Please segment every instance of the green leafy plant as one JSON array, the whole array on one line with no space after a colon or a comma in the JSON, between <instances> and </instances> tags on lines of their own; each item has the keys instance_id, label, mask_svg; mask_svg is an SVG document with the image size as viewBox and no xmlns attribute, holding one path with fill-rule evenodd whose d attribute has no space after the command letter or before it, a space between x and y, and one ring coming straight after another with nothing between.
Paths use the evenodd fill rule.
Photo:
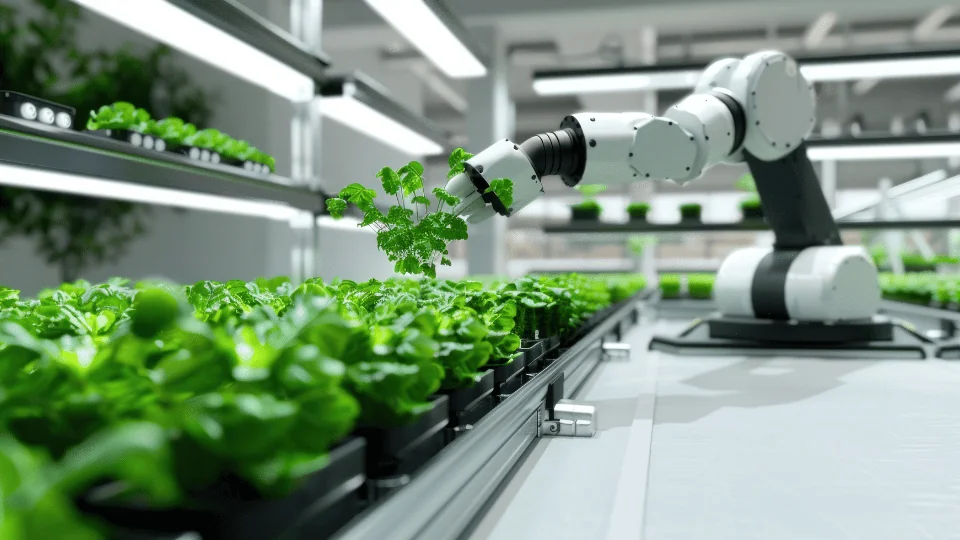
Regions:
<instances>
[{"instance_id":1,"label":"green leafy plant","mask_svg":"<svg viewBox=\"0 0 960 540\"><path fill-rule=\"evenodd\" d=\"M711 274L692 274L687 276L687 290L690 298L699 299L708 299L712 298L712 292L715 279L715 276Z\"/></svg>"},{"instance_id":2,"label":"green leafy plant","mask_svg":"<svg viewBox=\"0 0 960 540\"><path fill-rule=\"evenodd\" d=\"M701 218L702 206L697 203L690 203L686 204L682 204L679 208L682 220L698 220Z\"/></svg>"},{"instance_id":3,"label":"green leafy plant","mask_svg":"<svg viewBox=\"0 0 960 540\"><path fill-rule=\"evenodd\" d=\"M448 180L464 172L465 168L464 163L473 157L473 154L468 153L462 148L456 148L451 153L448 159L449 171L447 177Z\"/></svg>"},{"instance_id":4,"label":"green leafy plant","mask_svg":"<svg viewBox=\"0 0 960 540\"><path fill-rule=\"evenodd\" d=\"M179 146L184 145L187 138L193 136L197 131L196 126L181 119L176 117L169 117L162 120L149 124L147 128L146 133L160 138L169 143Z\"/></svg>"},{"instance_id":5,"label":"green leafy plant","mask_svg":"<svg viewBox=\"0 0 960 540\"><path fill-rule=\"evenodd\" d=\"M414 160L397 170L385 166L377 175L386 194L395 197L397 203L384 212L375 205L377 192L358 183L351 184L341 190L338 197L327 200L326 205L328 213L335 218L342 218L349 204L355 205L364 215L359 227L372 227L376 232L378 248L387 254L389 260L395 263L394 270L400 274L421 274L436 278L436 264L450 265L448 244L453 241L468 239L467 224L460 216L444 210L444 206L453 211L460 201L440 187L431 190L436 202L427 197L423 179L424 167ZM490 188L501 196L501 201L512 203L512 182L506 178L492 181ZM462 161L469 155L459 149L452 153L450 161L456 167L462 168Z\"/></svg>"},{"instance_id":6,"label":"green leafy plant","mask_svg":"<svg viewBox=\"0 0 960 540\"><path fill-rule=\"evenodd\" d=\"M500 178L491 181L488 188L485 191L485 193L491 193L497 196L497 197L508 211L511 207L513 202L513 184L510 179Z\"/></svg>"},{"instance_id":7,"label":"green leafy plant","mask_svg":"<svg viewBox=\"0 0 960 540\"><path fill-rule=\"evenodd\" d=\"M111 105L104 105L96 111L90 111L90 116L87 122L86 128L91 131L100 130L128 130L143 133L148 131L153 123L151 116L145 109L135 107L132 103L118 102Z\"/></svg>"},{"instance_id":8,"label":"green leafy plant","mask_svg":"<svg viewBox=\"0 0 960 540\"><path fill-rule=\"evenodd\" d=\"M682 281L679 275L671 274L661 274L659 277L659 286L662 298L672 299L680 297Z\"/></svg>"},{"instance_id":9,"label":"green leafy plant","mask_svg":"<svg viewBox=\"0 0 960 540\"><path fill-rule=\"evenodd\" d=\"M596 219L602 213L602 207L596 200L596 196L606 191L607 186L599 184L590 184L586 185L579 185L575 187L583 196L583 200L579 203L570 206L574 214L574 219Z\"/></svg>"},{"instance_id":10,"label":"green leafy plant","mask_svg":"<svg viewBox=\"0 0 960 540\"><path fill-rule=\"evenodd\" d=\"M645 220L651 208L651 204L644 202L635 202L630 204L625 208L631 220Z\"/></svg>"}]
</instances>

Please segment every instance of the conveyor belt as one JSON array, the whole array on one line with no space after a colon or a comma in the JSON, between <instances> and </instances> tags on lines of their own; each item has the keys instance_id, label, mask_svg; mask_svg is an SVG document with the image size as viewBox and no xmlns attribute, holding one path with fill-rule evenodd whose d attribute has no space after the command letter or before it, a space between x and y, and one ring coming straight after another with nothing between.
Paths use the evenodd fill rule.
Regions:
<instances>
[{"instance_id":1,"label":"conveyor belt","mask_svg":"<svg viewBox=\"0 0 960 540\"><path fill-rule=\"evenodd\" d=\"M960 374L960 363L937 360L852 360L779 357L678 357L645 349L651 334L677 332L686 322L646 320L624 337L633 345L629 361L604 361L576 398L597 405L600 432L594 439L539 439L471 534L471 540L558 539L735 540L960 539Z\"/></svg>"}]
</instances>

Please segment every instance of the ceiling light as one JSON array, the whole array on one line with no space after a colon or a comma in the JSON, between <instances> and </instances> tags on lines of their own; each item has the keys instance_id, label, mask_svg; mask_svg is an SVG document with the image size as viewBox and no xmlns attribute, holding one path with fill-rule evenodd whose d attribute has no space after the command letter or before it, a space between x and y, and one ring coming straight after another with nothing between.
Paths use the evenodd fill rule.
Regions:
<instances>
[{"instance_id":1,"label":"ceiling light","mask_svg":"<svg viewBox=\"0 0 960 540\"><path fill-rule=\"evenodd\" d=\"M307 102L314 96L314 87L312 78L235 36L185 10L169 0L73 0L74 2L160 42L295 102Z\"/></svg>"},{"instance_id":2,"label":"ceiling light","mask_svg":"<svg viewBox=\"0 0 960 540\"><path fill-rule=\"evenodd\" d=\"M820 140L808 142L807 154L811 161L871 161L905 159L930 159L960 156L960 141L955 137L926 136L924 137L884 137L872 139L860 138L849 140Z\"/></svg>"},{"instance_id":3,"label":"ceiling light","mask_svg":"<svg viewBox=\"0 0 960 540\"><path fill-rule=\"evenodd\" d=\"M330 79L320 87L321 98L317 101L321 114L411 156L428 156L440 154L444 151L445 134L426 119L413 113L397 103L376 88L376 83L367 80L360 73L349 77Z\"/></svg>"},{"instance_id":4,"label":"ceiling light","mask_svg":"<svg viewBox=\"0 0 960 540\"><path fill-rule=\"evenodd\" d=\"M453 15L442 0L365 0L367 4L387 22L412 45L449 77L454 78L471 78L485 76L487 71L480 48L473 43L470 33Z\"/></svg>"},{"instance_id":5,"label":"ceiling light","mask_svg":"<svg viewBox=\"0 0 960 540\"><path fill-rule=\"evenodd\" d=\"M51 170L27 168L0 162L0 184L11 187L57 192L66 194L181 208L287 221L294 219L305 211L281 204L204 194L165 188L140 185L69 174Z\"/></svg>"},{"instance_id":6,"label":"ceiling light","mask_svg":"<svg viewBox=\"0 0 960 540\"><path fill-rule=\"evenodd\" d=\"M691 89L695 86L706 66L702 64L678 64L590 69L538 71L534 75L533 89L540 95L556 95L631 91ZM801 72L811 82L855 81L864 79L918 78L960 75L960 50L938 50L864 54L858 55L798 58Z\"/></svg>"}]
</instances>

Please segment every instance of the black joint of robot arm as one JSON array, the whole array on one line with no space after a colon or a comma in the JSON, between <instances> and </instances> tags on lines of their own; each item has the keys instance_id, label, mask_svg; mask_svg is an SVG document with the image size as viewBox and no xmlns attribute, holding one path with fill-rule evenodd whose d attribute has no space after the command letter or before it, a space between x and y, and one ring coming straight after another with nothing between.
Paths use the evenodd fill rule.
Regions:
<instances>
[{"instance_id":1,"label":"black joint of robot arm","mask_svg":"<svg viewBox=\"0 0 960 540\"><path fill-rule=\"evenodd\" d=\"M559 175L567 186L573 186L580 182L585 168L586 156L586 142L579 124L571 117L567 117L559 130L533 136L519 146L530 161L539 177Z\"/></svg>"},{"instance_id":2,"label":"black joint of robot arm","mask_svg":"<svg viewBox=\"0 0 960 540\"><path fill-rule=\"evenodd\" d=\"M734 141L729 153L731 154L740 149L744 141L746 129L746 115L740 103L732 96L725 92L713 90L708 93L724 104L729 110L732 116L734 124Z\"/></svg>"}]
</instances>

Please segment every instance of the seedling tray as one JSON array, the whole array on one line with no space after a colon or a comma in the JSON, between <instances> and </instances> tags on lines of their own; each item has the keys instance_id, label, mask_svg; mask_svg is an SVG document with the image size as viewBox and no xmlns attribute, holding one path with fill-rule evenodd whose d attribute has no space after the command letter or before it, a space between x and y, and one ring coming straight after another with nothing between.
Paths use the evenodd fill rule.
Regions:
<instances>
[{"instance_id":1,"label":"seedling tray","mask_svg":"<svg viewBox=\"0 0 960 540\"><path fill-rule=\"evenodd\" d=\"M521 349L518 356L510 363L504 365L492 366L492 370L494 375L494 395L497 400L501 400L518 390L523 383L523 378L524 368L526 367L527 355L523 349Z\"/></svg>"},{"instance_id":2,"label":"seedling tray","mask_svg":"<svg viewBox=\"0 0 960 540\"><path fill-rule=\"evenodd\" d=\"M22 93L0 90L0 114L16 118L58 127L62 129L71 129L75 120L75 109L53 102Z\"/></svg>"},{"instance_id":3,"label":"seedling tray","mask_svg":"<svg viewBox=\"0 0 960 540\"><path fill-rule=\"evenodd\" d=\"M474 423L490 410L493 404L494 380L494 372L486 369L475 384L469 387L451 390L441 390L442 394L447 396L449 405L449 428L460 427Z\"/></svg>"},{"instance_id":4,"label":"seedling tray","mask_svg":"<svg viewBox=\"0 0 960 540\"><path fill-rule=\"evenodd\" d=\"M647 215L639 216L641 215L629 215L629 217L628 221L631 223L646 223L648 222Z\"/></svg>"},{"instance_id":5,"label":"seedling tray","mask_svg":"<svg viewBox=\"0 0 960 540\"><path fill-rule=\"evenodd\" d=\"M362 510L360 490L365 480L365 440L351 437L330 451L328 465L307 478L295 492L281 499L262 499L254 493L252 488L236 480L226 480L205 494L199 494L189 503L177 508L160 509L115 502L105 495L111 486L90 492L77 503L81 511L98 517L117 530L111 538L130 539L158 539L191 532L206 540L260 540L265 539L304 540L330 537Z\"/></svg>"},{"instance_id":6,"label":"seedling tray","mask_svg":"<svg viewBox=\"0 0 960 540\"><path fill-rule=\"evenodd\" d=\"M124 142L137 147L160 152L171 151L176 153L176 147L171 148L170 144L163 139L131 130L119 129L104 129L106 130L86 131L89 133L119 141Z\"/></svg>"},{"instance_id":7,"label":"seedling tray","mask_svg":"<svg viewBox=\"0 0 960 540\"><path fill-rule=\"evenodd\" d=\"M571 208L571 221L598 221L600 218L600 212L592 210L580 210L582 209Z\"/></svg>"},{"instance_id":8,"label":"seedling tray","mask_svg":"<svg viewBox=\"0 0 960 540\"><path fill-rule=\"evenodd\" d=\"M529 340L522 342L521 347L525 355L526 359L524 371L525 375L530 376L534 375L543 369L547 350L547 340Z\"/></svg>"},{"instance_id":9,"label":"seedling tray","mask_svg":"<svg viewBox=\"0 0 960 540\"><path fill-rule=\"evenodd\" d=\"M367 441L366 471L369 478L382 478L410 474L439 452L445 445L444 429L449 425L449 397L444 395L438 395L433 400L433 408L425 413L413 423L409 425L389 428L360 427L355 433Z\"/></svg>"}]
</instances>

